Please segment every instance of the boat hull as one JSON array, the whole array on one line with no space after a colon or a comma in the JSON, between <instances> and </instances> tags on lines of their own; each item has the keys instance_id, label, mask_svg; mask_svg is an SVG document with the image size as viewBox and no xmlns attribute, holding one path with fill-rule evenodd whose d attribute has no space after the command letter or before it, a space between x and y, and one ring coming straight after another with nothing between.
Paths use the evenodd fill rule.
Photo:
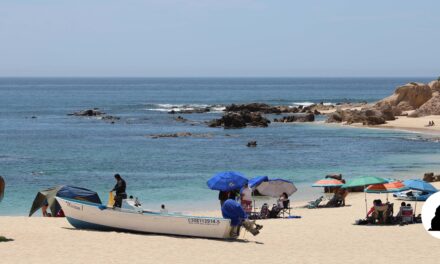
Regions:
<instances>
[{"instance_id":1,"label":"boat hull","mask_svg":"<svg viewBox=\"0 0 440 264\"><path fill-rule=\"evenodd\" d=\"M61 206L66 217L70 224L75 227L81 229L89 229L105 231L117 231L147 233L200 237L225 239L230 238L230 234L231 228L229 219L168 214L162 214L153 212L141 213L129 210L123 210L107 208L102 209L104 206L83 201L56 197L57 201Z\"/></svg>"}]
</instances>

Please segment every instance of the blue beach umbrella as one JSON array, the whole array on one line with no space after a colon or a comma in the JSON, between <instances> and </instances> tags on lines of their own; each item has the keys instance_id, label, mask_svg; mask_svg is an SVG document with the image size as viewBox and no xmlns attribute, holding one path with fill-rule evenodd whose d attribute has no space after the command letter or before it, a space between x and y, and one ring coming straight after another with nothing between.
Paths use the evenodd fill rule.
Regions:
<instances>
[{"instance_id":1,"label":"blue beach umbrella","mask_svg":"<svg viewBox=\"0 0 440 264\"><path fill-rule=\"evenodd\" d=\"M403 184L410 189L415 190L421 191L423 192L434 193L438 191L436 188L429 183L422 180L414 179L409 179L411 180L407 180L403 181ZM417 199L415 202L414 214L416 214L417 204Z\"/></svg>"},{"instance_id":2,"label":"blue beach umbrella","mask_svg":"<svg viewBox=\"0 0 440 264\"><path fill-rule=\"evenodd\" d=\"M242 188L246 183L247 185L248 181L245 176L241 173L232 171L228 171L224 172L221 172L216 174L211 178L207 181L207 184L210 189L214 190L225 191L229 191L236 190Z\"/></svg>"},{"instance_id":3,"label":"blue beach umbrella","mask_svg":"<svg viewBox=\"0 0 440 264\"><path fill-rule=\"evenodd\" d=\"M424 192L433 193L437 192L438 191L434 186L429 183L422 180L414 179L409 179L411 180L407 180L403 181L403 183L407 188Z\"/></svg>"}]
</instances>

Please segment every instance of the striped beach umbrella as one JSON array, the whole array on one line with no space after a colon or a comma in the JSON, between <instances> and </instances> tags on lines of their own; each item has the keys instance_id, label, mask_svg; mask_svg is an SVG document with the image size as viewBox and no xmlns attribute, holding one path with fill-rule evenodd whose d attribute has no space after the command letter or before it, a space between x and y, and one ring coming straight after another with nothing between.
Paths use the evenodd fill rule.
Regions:
<instances>
[{"instance_id":1,"label":"striped beach umbrella","mask_svg":"<svg viewBox=\"0 0 440 264\"><path fill-rule=\"evenodd\" d=\"M312 186L313 187L339 187L343 185L344 184L342 181L335 179L329 178L325 178L320 180L319 180L315 182Z\"/></svg>"}]
</instances>

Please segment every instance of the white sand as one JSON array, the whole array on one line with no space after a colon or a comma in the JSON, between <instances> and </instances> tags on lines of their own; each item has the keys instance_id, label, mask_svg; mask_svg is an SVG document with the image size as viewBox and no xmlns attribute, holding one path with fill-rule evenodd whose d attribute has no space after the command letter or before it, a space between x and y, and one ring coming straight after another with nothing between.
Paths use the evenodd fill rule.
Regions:
<instances>
[{"instance_id":1,"label":"white sand","mask_svg":"<svg viewBox=\"0 0 440 264\"><path fill-rule=\"evenodd\" d=\"M259 236L254 237L248 233L237 242L194 238L187 238L157 235L147 235L112 232L104 232L73 229L65 219L46 218L36 217L32 218L22 217L0 217L0 234L13 239L12 242L0 243L0 263L155 263L427 263L439 263L440 255L440 241L430 236L423 228L422 223L404 226L355 226L352 222L365 216L364 193L349 194L347 201L348 206L343 208L315 209L296 209L292 212L303 217L299 219L280 219L259 221L264 227ZM376 197L385 200L385 194L379 195L367 194L369 206ZM398 210L400 202L396 200L394 210ZM418 203L417 210L419 213L423 203ZM220 212L210 212L209 215L218 215ZM301 204L293 202L297 207Z\"/></svg>"},{"instance_id":2,"label":"white sand","mask_svg":"<svg viewBox=\"0 0 440 264\"><path fill-rule=\"evenodd\" d=\"M387 121L387 123L376 127L385 128L400 129L419 132L436 133L440 133L440 115L432 115L430 116L421 117L413 118L404 116L400 116L395 120L391 121ZM435 125L427 127L429 121L434 121Z\"/></svg>"}]
</instances>

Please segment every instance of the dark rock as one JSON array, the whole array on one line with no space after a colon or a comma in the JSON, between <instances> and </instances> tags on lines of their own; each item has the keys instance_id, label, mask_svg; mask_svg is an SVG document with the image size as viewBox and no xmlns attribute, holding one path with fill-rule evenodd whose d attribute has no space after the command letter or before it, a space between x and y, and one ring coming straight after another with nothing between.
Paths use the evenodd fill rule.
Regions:
<instances>
[{"instance_id":1,"label":"dark rock","mask_svg":"<svg viewBox=\"0 0 440 264\"><path fill-rule=\"evenodd\" d=\"M283 118L278 119L274 119L274 122L285 122L283 123L292 122L313 122L315 119L315 117L313 113L308 113L306 114L298 114L286 116L281 117Z\"/></svg>"},{"instance_id":2,"label":"dark rock","mask_svg":"<svg viewBox=\"0 0 440 264\"><path fill-rule=\"evenodd\" d=\"M175 118L173 119L179 122L186 122L189 120L185 118L183 118L182 116L178 116Z\"/></svg>"},{"instance_id":3,"label":"dark rock","mask_svg":"<svg viewBox=\"0 0 440 264\"><path fill-rule=\"evenodd\" d=\"M285 106L273 106L263 103L251 103L249 104L233 104L226 106L225 111L228 112L238 112L242 111L253 112L258 112L266 114L271 114L292 113L296 113L300 111L297 107Z\"/></svg>"},{"instance_id":4,"label":"dark rock","mask_svg":"<svg viewBox=\"0 0 440 264\"><path fill-rule=\"evenodd\" d=\"M98 108L93 108L95 109L90 109L84 110L70 114L68 115L81 116L88 116L86 117L101 116L105 114L105 113L98 110Z\"/></svg>"},{"instance_id":5,"label":"dark rock","mask_svg":"<svg viewBox=\"0 0 440 264\"><path fill-rule=\"evenodd\" d=\"M225 129L234 128L243 128L247 126L262 127L267 127L270 121L264 117L260 113L256 113L247 111L242 111L238 112L228 112L224 114L222 118L212 120L207 124L211 127L224 127Z\"/></svg>"},{"instance_id":6,"label":"dark rock","mask_svg":"<svg viewBox=\"0 0 440 264\"><path fill-rule=\"evenodd\" d=\"M186 137L193 137L204 138L208 138L212 137L212 134L206 133L208 134L195 134L188 132L179 132L177 133L172 133L166 134L168 133L162 134L157 134L147 135L150 137L154 139L161 138L169 138Z\"/></svg>"},{"instance_id":7,"label":"dark rock","mask_svg":"<svg viewBox=\"0 0 440 264\"><path fill-rule=\"evenodd\" d=\"M327 115L327 119L326 122L329 123L339 123L343 121L342 115L341 111L338 111L331 113Z\"/></svg>"},{"instance_id":8,"label":"dark rock","mask_svg":"<svg viewBox=\"0 0 440 264\"><path fill-rule=\"evenodd\" d=\"M247 147L256 147L257 145L257 141L250 141L247 143Z\"/></svg>"},{"instance_id":9,"label":"dark rock","mask_svg":"<svg viewBox=\"0 0 440 264\"><path fill-rule=\"evenodd\" d=\"M107 115L103 112L99 111L99 109L97 108L92 108L94 109L89 109L76 112L67 115L70 115L82 117L94 117L96 118L110 123L113 124L117 121L120 120L120 117L115 116Z\"/></svg>"}]
</instances>

